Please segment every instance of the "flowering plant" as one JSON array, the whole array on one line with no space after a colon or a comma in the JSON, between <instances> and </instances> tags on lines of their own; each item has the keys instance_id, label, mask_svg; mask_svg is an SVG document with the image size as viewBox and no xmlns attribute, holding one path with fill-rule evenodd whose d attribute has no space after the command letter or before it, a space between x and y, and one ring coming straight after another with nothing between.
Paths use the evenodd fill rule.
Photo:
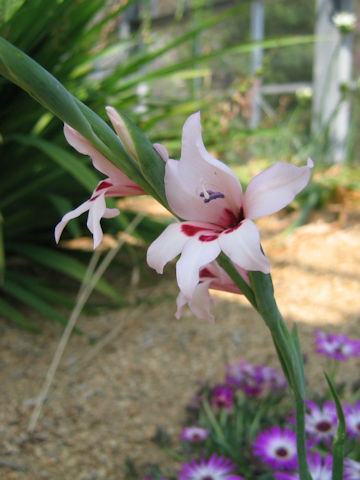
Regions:
<instances>
[{"instance_id":1,"label":"flowering plant","mask_svg":"<svg viewBox=\"0 0 360 480\"><path fill-rule=\"evenodd\" d=\"M114 217L119 211L106 208L106 196L149 194L172 212L175 221L150 245L147 255L148 264L160 274L169 261L180 255L176 265L176 273L180 292L177 303L177 317L187 304L198 317L211 320L209 287L243 293L263 319L271 334L295 407L296 438L284 430L276 430L277 438L296 439L297 465L301 480L310 480L308 463L305 422L306 398L302 356L296 329L290 332L276 305L270 273L270 262L262 250L259 232L254 220L278 211L290 203L309 182L313 162L309 158L307 165L299 166L278 162L252 179L244 193L236 175L229 167L212 156L205 148L201 133L200 114L196 113L189 117L183 129L181 160L171 159L163 145L153 146L146 136L123 114L108 107L107 112L116 132L85 105L73 96L49 73L5 40L0 38L0 73L26 91L65 123L65 134L70 144L80 152L90 156L96 169L108 176L95 187L91 198L61 219L55 233L57 241L68 221L88 210L88 228L92 232L95 248L103 238L100 223L102 217ZM258 377L247 383L248 393L266 395L272 380L260 378L270 372L259 368ZM233 397L228 388L220 385L214 393L214 402L217 408L224 406L231 412ZM340 480L342 476L343 438L340 434L333 457L333 480ZM232 469L226 460L212 457L211 464L223 469L216 478L231 478ZM198 478L194 472L210 466L209 459L189 468L184 468L184 478ZM280 457L285 452L289 464L295 448L287 450L284 446L274 449ZM341 407L332 388L338 416L342 415ZM339 418L339 432L344 431L344 422Z\"/></svg>"}]
</instances>

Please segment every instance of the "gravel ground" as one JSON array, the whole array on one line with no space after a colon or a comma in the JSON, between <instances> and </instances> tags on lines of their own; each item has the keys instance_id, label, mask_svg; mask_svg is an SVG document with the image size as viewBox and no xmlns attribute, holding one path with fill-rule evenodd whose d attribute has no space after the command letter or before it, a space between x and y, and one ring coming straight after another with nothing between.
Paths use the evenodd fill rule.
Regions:
<instances>
[{"instance_id":1,"label":"gravel ground","mask_svg":"<svg viewBox=\"0 0 360 480\"><path fill-rule=\"evenodd\" d=\"M0 324L1 372L0 413L0 478L6 480L102 480L117 480L123 478L123 464L129 456L140 466L148 462L169 463L168 456L151 441L158 426L167 430L174 442L179 434L184 408L202 379L221 380L226 361L234 361L240 356L251 362L261 362L278 365L270 337L261 320L242 297L229 294L217 294L216 323L210 324L199 321L187 312L179 322L173 317L177 290L172 267L163 278L152 274L141 285L141 297L152 301L139 303L131 309L107 311L95 317L81 316L79 326L98 342L91 346L86 337L72 335L34 434L27 434L27 425L47 370L62 332L60 327L49 322L44 324L45 333L37 336L17 329L5 323ZM360 337L360 233L359 214L351 211L346 214L326 213L313 218L311 222L286 238L277 235L288 223L288 217L278 215L259 222L264 237L263 246L272 263L274 284L279 307L290 324L298 322L303 350L311 354L313 350L312 333L316 327ZM327 366L324 359L310 355L306 368L311 390L325 388L322 371ZM352 379L355 371L359 371L360 361L355 359L342 367L343 379ZM99 343L106 338L105 345L99 351Z\"/></svg>"}]
</instances>

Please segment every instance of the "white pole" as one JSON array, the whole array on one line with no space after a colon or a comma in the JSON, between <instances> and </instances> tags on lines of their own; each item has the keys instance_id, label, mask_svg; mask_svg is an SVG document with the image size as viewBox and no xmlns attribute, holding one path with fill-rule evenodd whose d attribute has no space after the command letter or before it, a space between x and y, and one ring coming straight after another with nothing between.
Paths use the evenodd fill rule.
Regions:
<instances>
[{"instance_id":1,"label":"white pole","mask_svg":"<svg viewBox=\"0 0 360 480\"><path fill-rule=\"evenodd\" d=\"M261 78L258 74L258 71L263 67L263 49L260 46L252 51L251 60L251 74L254 78L254 82L252 96L252 106L251 117L249 123L250 128L256 128L259 124L261 120ZM262 0L252 1L251 8L251 39L254 41L260 41L264 39L264 5Z\"/></svg>"},{"instance_id":2,"label":"white pole","mask_svg":"<svg viewBox=\"0 0 360 480\"><path fill-rule=\"evenodd\" d=\"M335 3L331 0L316 0L316 17L315 34L317 38L315 45L313 71L313 107L312 130L314 134L318 134L329 126L329 142L329 156L330 160L337 163L344 160L346 153L346 146L350 120L350 105L348 101L343 101L340 106L342 84L350 84L352 68L352 35L342 36L333 22L333 17L335 13ZM338 3L340 7L349 11L351 7L351 1L342 0Z\"/></svg>"}]
</instances>

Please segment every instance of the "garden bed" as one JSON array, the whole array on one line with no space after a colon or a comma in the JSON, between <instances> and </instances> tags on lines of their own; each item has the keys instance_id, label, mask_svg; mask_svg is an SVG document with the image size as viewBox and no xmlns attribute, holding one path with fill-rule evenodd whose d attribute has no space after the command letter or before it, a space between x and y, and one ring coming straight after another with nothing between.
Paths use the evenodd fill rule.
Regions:
<instances>
[{"instance_id":1,"label":"garden bed","mask_svg":"<svg viewBox=\"0 0 360 480\"><path fill-rule=\"evenodd\" d=\"M61 327L47 322L42 335L34 335L1 323L1 353L0 434L2 439L0 455L0 477L4 479L37 479L116 480L124 478L124 462L130 457L141 470L145 464L160 462L166 471L177 464L152 441L158 427L165 429L176 446L184 416L184 409L202 380L220 381L224 374L226 362L242 357L249 362L278 365L270 337L260 318L249 306L243 297L225 293L217 294L216 324L200 322L187 310L180 322L174 318L177 288L171 267L162 278L153 273L140 282L137 291L132 293L138 299L132 309L105 311L100 316L81 317L79 325L96 343L90 344L85 336L72 336L36 429L32 435L27 435L27 426L35 401L62 331ZM346 333L355 338L360 338L360 299L359 292L360 270L360 215L352 208L344 209L339 206L312 217L312 222L286 237L278 235L289 223L290 217L279 214L259 222L265 251L271 261L274 284L280 309L290 324L297 322L303 349L308 355L306 367L310 391L317 392L326 389L322 371L327 367L327 361L313 353L313 331L316 326L328 331ZM359 371L360 359L353 359L341 367L341 379L351 381L356 380L353 374ZM106 335L110 335L100 351L98 346ZM119 288L123 289L124 282L119 279Z\"/></svg>"}]
</instances>

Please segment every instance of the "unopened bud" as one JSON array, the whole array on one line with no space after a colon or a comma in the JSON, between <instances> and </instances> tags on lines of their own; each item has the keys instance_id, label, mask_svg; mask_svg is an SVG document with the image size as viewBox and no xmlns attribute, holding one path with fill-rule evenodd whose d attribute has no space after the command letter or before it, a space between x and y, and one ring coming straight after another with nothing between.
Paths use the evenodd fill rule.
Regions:
<instances>
[{"instance_id":1,"label":"unopened bud","mask_svg":"<svg viewBox=\"0 0 360 480\"><path fill-rule=\"evenodd\" d=\"M139 160L135 145L133 141L126 125L124 121L116 110L112 106L107 106L106 109L107 114L116 132L129 155L136 161Z\"/></svg>"}]
</instances>

